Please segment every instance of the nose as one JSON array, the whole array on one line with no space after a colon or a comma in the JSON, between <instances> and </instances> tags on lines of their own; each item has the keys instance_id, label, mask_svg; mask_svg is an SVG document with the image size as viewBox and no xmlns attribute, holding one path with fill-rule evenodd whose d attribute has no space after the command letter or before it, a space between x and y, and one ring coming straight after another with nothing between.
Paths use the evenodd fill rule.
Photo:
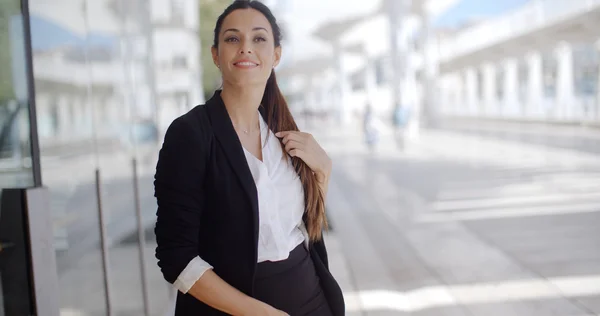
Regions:
<instances>
[{"instance_id":1,"label":"nose","mask_svg":"<svg viewBox=\"0 0 600 316\"><path fill-rule=\"evenodd\" d=\"M252 52L251 46L252 44L251 40L243 40L240 48L241 50L241 54L251 54Z\"/></svg>"}]
</instances>

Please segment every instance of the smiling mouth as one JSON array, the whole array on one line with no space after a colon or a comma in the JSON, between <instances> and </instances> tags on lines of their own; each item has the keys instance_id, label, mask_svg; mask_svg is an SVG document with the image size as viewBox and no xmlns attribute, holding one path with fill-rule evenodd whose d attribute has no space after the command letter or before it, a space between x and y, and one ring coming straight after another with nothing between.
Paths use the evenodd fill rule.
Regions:
<instances>
[{"instance_id":1,"label":"smiling mouth","mask_svg":"<svg viewBox=\"0 0 600 316\"><path fill-rule=\"evenodd\" d=\"M258 66L258 64L251 62L238 62L233 64L235 65L233 66L244 67L253 67Z\"/></svg>"}]
</instances>

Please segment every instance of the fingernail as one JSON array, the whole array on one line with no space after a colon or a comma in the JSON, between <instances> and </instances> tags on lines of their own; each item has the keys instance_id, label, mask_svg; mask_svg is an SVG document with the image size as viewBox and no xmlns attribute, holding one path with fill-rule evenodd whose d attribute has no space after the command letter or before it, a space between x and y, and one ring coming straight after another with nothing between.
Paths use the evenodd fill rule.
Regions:
<instances>
[{"instance_id":1,"label":"fingernail","mask_svg":"<svg viewBox=\"0 0 600 316\"><path fill-rule=\"evenodd\" d=\"M281 135L280 131L279 133L278 131L275 135L276 137L280 137Z\"/></svg>"}]
</instances>

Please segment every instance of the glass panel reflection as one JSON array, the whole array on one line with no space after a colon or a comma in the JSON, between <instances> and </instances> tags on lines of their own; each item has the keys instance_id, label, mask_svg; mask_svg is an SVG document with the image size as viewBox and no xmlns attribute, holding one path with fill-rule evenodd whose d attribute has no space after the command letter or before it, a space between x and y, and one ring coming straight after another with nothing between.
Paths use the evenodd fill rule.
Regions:
<instances>
[{"instance_id":1,"label":"glass panel reflection","mask_svg":"<svg viewBox=\"0 0 600 316\"><path fill-rule=\"evenodd\" d=\"M155 220L156 202L153 196L153 175L162 135L172 120L202 101L199 67L198 1L144 0L30 0L34 73L36 87L37 119L41 150L43 182L50 190L52 211L55 221L55 241L61 296L62 313L93 315L106 313L96 194L95 171L99 169L101 199L108 237L112 309L115 314L143 314L143 304L135 202L133 159L137 160L141 219L148 240L143 249L149 282L150 308L152 314L162 314L168 300L169 286L163 279L154 259L153 225Z\"/></svg>"},{"instance_id":2,"label":"glass panel reflection","mask_svg":"<svg viewBox=\"0 0 600 316\"><path fill-rule=\"evenodd\" d=\"M28 187L34 185L31 154L28 88L24 35L23 30L23 18L20 7L21 1L16 0L0 1L0 198L1 202L0 207L0 316L7 315L24 315L33 313L29 294L31 290L28 284L29 275L27 271L28 261L25 244L25 230L18 228L23 226L14 224L21 223L20 209L15 207L14 200L7 202L7 194L2 201L2 189Z\"/></svg>"},{"instance_id":3,"label":"glass panel reflection","mask_svg":"<svg viewBox=\"0 0 600 316\"><path fill-rule=\"evenodd\" d=\"M86 19L85 1L41 0L31 0L30 5L30 14L38 130L40 144L43 182L49 189L52 215L54 219L55 245L60 293L61 314L102 315L107 314L104 287L97 206L95 173L99 165L98 152L110 152L115 143L100 137L106 129L95 128L95 117L102 121L102 115L96 115L98 105L110 101L111 92L114 86L107 75L118 70L111 62L111 51L105 48L113 42L109 36L91 30Z\"/></svg>"},{"instance_id":4,"label":"glass panel reflection","mask_svg":"<svg viewBox=\"0 0 600 316\"><path fill-rule=\"evenodd\" d=\"M0 2L0 70L0 120L0 188L29 186L33 184L33 176L31 167L31 150L30 145L28 100L27 91L27 82L22 17L20 10L20 1L13 0Z\"/></svg>"}]
</instances>

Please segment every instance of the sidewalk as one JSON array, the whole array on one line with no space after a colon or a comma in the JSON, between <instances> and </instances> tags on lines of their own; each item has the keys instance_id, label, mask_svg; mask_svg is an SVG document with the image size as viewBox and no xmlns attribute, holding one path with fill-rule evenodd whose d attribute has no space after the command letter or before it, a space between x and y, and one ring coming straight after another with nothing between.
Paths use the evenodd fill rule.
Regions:
<instances>
[{"instance_id":1,"label":"sidewalk","mask_svg":"<svg viewBox=\"0 0 600 316\"><path fill-rule=\"evenodd\" d=\"M600 239L597 231L600 179L600 159L592 154L502 140L490 141L484 137L434 131L424 132L418 142L409 145L405 152L398 151L389 135L385 135L376 152L370 154L364 144L359 124L348 127L317 126L312 132L334 161L334 168L327 199L327 209L332 229L325 236L331 271L344 291L348 316L395 315L436 316L595 316L600 314ZM114 308L117 315L138 315L142 313L137 245L128 240L110 247ZM86 286L66 288L61 306L70 306L72 316L95 305L92 315L103 315L103 306L99 254L94 252L81 259L77 266L61 277L61 284L76 284L84 275L86 279L97 277L97 281ZM164 281L155 263L153 234L149 229L145 257L148 276L152 316L163 316L169 307L170 286Z\"/></svg>"},{"instance_id":2,"label":"sidewalk","mask_svg":"<svg viewBox=\"0 0 600 316\"><path fill-rule=\"evenodd\" d=\"M345 263L343 287L349 312L359 315L434 315L487 316L491 315L542 316L550 315L573 316L600 315L600 238L595 224L600 221L600 159L595 155L575 150L441 131L422 131L418 142L409 145L404 152L398 151L388 137L384 139L375 153L368 153L357 126L343 129L324 127L313 134L334 160L334 170L327 198L328 211L338 247L330 255Z\"/></svg>"},{"instance_id":3,"label":"sidewalk","mask_svg":"<svg viewBox=\"0 0 600 316\"><path fill-rule=\"evenodd\" d=\"M559 148L572 149L596 154L600 154L600 128L596 128L587 126L578 126L535 123L530 123L503 121L464 119L447 119L442 121L436 129L440 131L445 131L465 134L466 135L479 135L497 139L518 141L524 143L549 146Z\"/></svg>"}]
</instances>

